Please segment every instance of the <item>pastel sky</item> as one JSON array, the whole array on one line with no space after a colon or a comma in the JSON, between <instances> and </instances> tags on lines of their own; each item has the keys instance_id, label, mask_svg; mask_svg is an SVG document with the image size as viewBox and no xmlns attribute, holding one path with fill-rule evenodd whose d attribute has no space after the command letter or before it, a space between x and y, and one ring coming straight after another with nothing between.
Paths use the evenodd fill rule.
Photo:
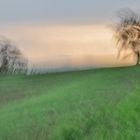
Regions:
<instances>
[{"instance_id":1,"label":"pastel sky","mask_svg":"<svg viewBox=\"0 0 140 140\"><path fill-rule=\"evenodd\" d=\"M71 66L75 67L88 66L98 67L125 65L131 65L135 64L136 57L129 49L126 53L131 53L130 57L125 60L121 59L119 60L116 58L117 50L113 41L112 37L113 33L110 27L110 23L112 23L115 16L115 12L121 8L129 7L133 9L138 10L138 5L140 5L140 0L131 1L133 0L115 0L117 1L109 0L23 0L0 0L0 27L1 35L5 36L10 39L17 44L23 52L25 56L27 56L31 64L34 65L49 67L64 67Z\"/></svg>"}]
</instances>

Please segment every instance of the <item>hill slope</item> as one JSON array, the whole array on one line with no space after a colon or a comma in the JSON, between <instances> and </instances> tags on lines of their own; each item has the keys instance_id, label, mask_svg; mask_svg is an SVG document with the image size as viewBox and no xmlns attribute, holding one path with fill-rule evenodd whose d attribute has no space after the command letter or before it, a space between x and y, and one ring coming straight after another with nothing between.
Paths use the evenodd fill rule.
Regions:
<instances>
[{"instance_id":1,"label":"hill slope","mask_svg":"<svg viewBox=\"0 0 140 140\"><path fill-rule=\"evenodd\" d=\"M67 73L45 74L33 76L0 76L0 140L91 140L95 139L98 140L109 140L140 139L140 74L140 66L134 66L136 67L105 69L99 69L86 71L72 72Z\"/></svg>"}]
</instances>

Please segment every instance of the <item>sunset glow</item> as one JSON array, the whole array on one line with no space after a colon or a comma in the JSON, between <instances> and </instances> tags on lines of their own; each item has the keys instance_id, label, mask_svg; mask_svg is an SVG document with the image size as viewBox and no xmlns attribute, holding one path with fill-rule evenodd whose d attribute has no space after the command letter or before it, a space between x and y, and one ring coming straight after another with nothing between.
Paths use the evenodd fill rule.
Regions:
<instances>
[{"instance_id":1,"label":"sunset glow","mask_svg":"<svg viewBox=\"0 0 140 140\"><path fill-rule=\"evenodd\" d=\"M129 58L125 59L117 59L116 57L117 53L117 49L113 40L113 32L109 25L105 24L86 24L82 25L78 24L74 25L55 25L37 24L33 24L17 25L9 26L5 26L1 27L2 35L7 36L17 44L28 58L31 65L36 65L45 67L49 66L49 67L53 66L57 67L70 65L76 67L82 66L105 67L110 66L127 65L131 65L135 64L136 57L133 53ZM124 53L131 53L131 51L128 51Z\"/></svg>"}]
</instances>

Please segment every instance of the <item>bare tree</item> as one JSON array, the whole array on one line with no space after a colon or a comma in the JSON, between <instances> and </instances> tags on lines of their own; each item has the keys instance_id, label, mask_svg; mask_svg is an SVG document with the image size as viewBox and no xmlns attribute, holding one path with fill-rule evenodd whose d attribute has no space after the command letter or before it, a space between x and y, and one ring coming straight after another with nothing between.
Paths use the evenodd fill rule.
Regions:
<instances>
[{"instance_id":1,"label":"bare tree","mask_svg":"<svg viewBox=\"0 0 140 140\"><path fill-rule=\"evenodd\" d=\"M3 37L1 37L0 40L0 72L8 73L12 73L25 72L27 69L27 59L23 56L21 52L12 42L7 39Z\"/></svg>"},{"instance_id":2,"label":"bare tree","mask_svg":"<svg viewBox=\"0 0 140 140\"><path fill-rule=\"evenodd\" d=\"M116 40L116 42L118 49L118 56L119 56L121 51L124 50L128 49L129 47L136 55L137 53L137 64L139 64L140 58L140 20L139 15L135 12L129 9L123 9L119 11L119 23L116 24L115 29L115 34L114 36Z\"/></svg>"}]
</instances>

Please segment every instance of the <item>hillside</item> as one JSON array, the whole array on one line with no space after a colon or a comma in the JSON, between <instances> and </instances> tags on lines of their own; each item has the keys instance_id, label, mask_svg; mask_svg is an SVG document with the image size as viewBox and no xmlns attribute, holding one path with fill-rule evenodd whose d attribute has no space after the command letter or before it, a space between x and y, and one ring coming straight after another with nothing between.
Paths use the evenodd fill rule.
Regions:
<instances>
[{"instance_id":1,"label":"hillside","mask_svg":"<svg viewBox=\"0 0 140 140\"><path fill-rule=\"evenodd\" d=\"M119 68L103 69L99 69L75 72L60 73L25 76L18 75L16 76L0 76L0 140L94 140L125 140L123 139L132 140L140 140L140 68L138 65L133 67Z\"/></svg>"}]
</instances>

